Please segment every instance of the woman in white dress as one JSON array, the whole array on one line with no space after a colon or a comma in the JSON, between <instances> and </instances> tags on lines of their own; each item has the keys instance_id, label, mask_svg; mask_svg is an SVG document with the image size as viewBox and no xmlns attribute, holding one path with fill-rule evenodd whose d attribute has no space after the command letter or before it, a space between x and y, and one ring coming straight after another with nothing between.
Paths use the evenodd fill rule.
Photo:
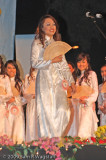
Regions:
<instances>
[{"instance_id":1,"label":"woman in white dress","mask_svg":"<svg viewBox=\"0 0 106 160\"><path fill-rule=\"evenodd\" d=\"M74 124L73 128L70 128L70 134L74 134L72 132L76 133L74 135L74 136L78 136L82 138L87 138L95 135L94 134L94 133L97 129L97 123L98 121L97 116L95 110L95 103L97 99L98 95L98 83L97 76L95 72L91 70L90 63L90 59L88 54L80 53L77 57L76 61L77 63L77 71L78 69L77 76L76 87L80 87L78 88L81 88L80 93L80 95L75 93L76 94L76 98L74 94L72 97L74 97L72 101L73 101L73 104L75 108L76 106L76 111L75 109L76 115L75 113L76 117L74 119L73 126ZM81 91L83 87L85 89L84 95L83 93L81 97ZM86 90L88 88L89 89L89 93L88 95L88 90ZM76 88L76 92L77 90L77 88ZM90 92L91 91L93 92Z\"/></svg>"},{"instance_id":2,"label":"woman in white dress","mask_svg":"<svg viewBox=\"0 0 106 160\"><path fill-rule=\"evenodd\" d=\"M70 112L67 101L67 94L66 90L62 87L62 83L64 79L68 81L70 86L71 85L74 89L74 80L72 75L69 69L68 65L66 61L65 56L60 56L56 57L52 60L45 61L43 57L43 54L46 47L50 44L55 41L61 40L60 35L58 32L58 26L57 22L53 16L49 15L44 15L40 20L37 30L35 38L32 45L31 62L32 67L38 69L38 72L36 80L36 95L35 95L37 107L38 133L40 137L56 137L61 136L69 120Z\"/></svg>"},{"instance_id":3,"label":"woman in white dress","mask_svg":"<svg viewBox=\"0 0 106 160\"><path fill-rule=\"evenodd\" d=\"M9 117L8 117L10 125L11 135L11 137L14 143L21 144L24 140L25 142L25 121L24 117L23 106L21 105L25 104L25 99L21 96L22 90L22 82L20 78L20 73L17 65L15 61L11 60L10 60L6 62L5 67L6 74L7 74L10 80L12 92L13 93L13 97L8 101Z\"/></svg>"},{"instance_id":4,"label":"woman in white dress","mask_svg":"<svg viewBox=\"0 0 106 160\"><path fill-rule=\"evenodd\" d=\"M29 142L35 140L37 137L38 139L37 132L37 127L36 112L35 94L35 83L37 74L37 70L31 67L30 69L30 73L25 76L23 91L23 95L27 101L26 112L26 141Z\"/></svg>"},{"instance_id":5,"label":"woman in white dress","mask_svg":"<svg viewBox=\"0 0 106 160\"><path fill-rule=\"evenodd\" d=\"M99 111L98 109L98 114L100 114L100 126L106 125L106 64L102 66L101 69L101 74L103 82L103 83L99 85L99 92L98 101L98 105Z\"/></svg>"},{"instance_id":6,"label":"woman in white dress","mask_svg":"<svg viewBox=\"0 0 106 160\"><path fill-rule=\"evenodd\" d=\"M1 67L0 76L0 136L1 136L5 135L10 136L10 127L8 121L8 116L9 114L7 104L8 100L12 97L12 94L10 82L8 76L4 74L4 66L1 56L0 57L0 69Z\"/></svg>"}]
</instances>

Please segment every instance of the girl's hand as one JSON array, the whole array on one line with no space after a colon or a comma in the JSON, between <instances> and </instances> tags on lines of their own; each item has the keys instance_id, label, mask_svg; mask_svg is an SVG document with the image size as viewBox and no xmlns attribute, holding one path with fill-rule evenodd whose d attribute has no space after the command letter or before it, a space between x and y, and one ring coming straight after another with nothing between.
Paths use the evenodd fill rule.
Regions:
<instances>
[{"instance_id":1,"label":"girl's hand","mask_svg":"<svg viewBox=\"0 0 106 160\"><path fill-rule=\"evenodd\" d=\"M7 104L9 104L13 102L15 102L15 98L13 96L8 102L7 100Z\"/></svg>"},{"instance_id":2,"label":"girl's hand","mask_svg":"<svg viewBox=\"0 0 106 160\"><path fill-rule=\"evenodd\" d=\"M32 96L33 100L35 97L34 93Z\"/></svg>"},{"instance_id":3,"label":"girl's hand","mask_svg":"<svg viewBox=\"0 0 106 160\"><path fill-rule=\"evenodd\" d=\"M55 63L63 61L62 60L62 55L60 55L56 57L52 60L52 63Z\"/></svg>"},{"instance_id":4,"label":"girl's hand","mask_svg":"<svg viewBox=\"0 0 106 160\"><path fill-rule=\"evenodd\" d=\"M104 108L103 113L106 114L106 109L105 110Z\"/></svg>"},{"instance_id":5,"label":"girl's hand","mask_svg":"<svg viewBox=\"0 0 106 160\"><path fill-rule=\"evenodd\" d=\"M79 102L82 104L86 104L86 100L85 99L89 97L85 96L82 96L81 98L80 96Z\"/></svg>"},{"instance_id":6,"label":"girl's hand","mask_svg":"<svg viewBox=\"0 0 106 160\"><path fill-rule=\"evenodd\" d=\"M86 101L84 100L79 99L79 102L82 104L86 104Z\"/></svg>"},{"instance_id":7,"label":"girl's hand","mask_svg":"<svg viewBox=\"0 0 106 160\"><path fill-rule=\"evenodd\" d=\"M106 108L103 107L105 106L100 106L99 108L105 115L106 113Z\"/></svg>"}]
</instances>

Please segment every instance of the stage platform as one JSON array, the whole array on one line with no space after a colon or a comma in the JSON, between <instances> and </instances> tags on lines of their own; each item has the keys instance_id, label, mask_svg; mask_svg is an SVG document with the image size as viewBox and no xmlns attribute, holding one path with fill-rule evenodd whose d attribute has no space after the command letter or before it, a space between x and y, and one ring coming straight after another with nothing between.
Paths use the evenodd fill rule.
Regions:
<instances>
[{"instance_id":1,"label":"stage platform","mask_svg":"<svg viewBox=\"0 0 106 160\"><path fill-rule=\"evenodd\" d=\"M67 150L63 147L60 148L61 154L67 159L62 158L62 159L67 160L106 160L106 146L104 145L98 145L100 146L94 145L86 145L81 147L83 148L81 149L77 149L77 151L74 158L76 159L72 159L73 155L73 151L72 151L74 148L74 146L69 147ZM12 159L10 160L19 159L21 158L17 158L14 154L16 151L20 153L21 151L22 156L21 160L32 160L36 159L47 160L45 159L50 160L54 160L57 158L53 155L46 154L46 152L42 149L38 149L38 151L36 155L32 156L29 152L30 151L27 152L24 147L22 150L22 147L18 146L19 147L15 147L15 151L13 148L13 151L11 151L4 146L3 145L0 149L0 160L7 160ZM31 149L33 150L36 148L34 147L29 147L29 151ZM37 151L36 149L35 152ZM12 148L10 149L12 150ZM26 153L26 157L25 155ZM60 160L59 158L58 160Z\"/></svg>"}]
</instances>

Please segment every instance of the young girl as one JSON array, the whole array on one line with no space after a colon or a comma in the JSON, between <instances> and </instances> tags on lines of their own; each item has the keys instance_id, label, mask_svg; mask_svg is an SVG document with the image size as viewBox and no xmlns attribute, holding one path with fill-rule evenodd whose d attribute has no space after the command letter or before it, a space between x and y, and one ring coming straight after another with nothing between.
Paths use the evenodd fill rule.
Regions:
<instances>
[{"instance_id":1,"label":"young girl","mask_svg":"<svg viewBox=\"0 0 106 160\"><path fill-rule=\"evenodd\" d=\"M74 64L74 62L73 64L70 60L68 63L68 65L69 67L75 81L76 81L76 77L77 79L76 74L76 66Z\"/></svg>"},{"instance_id":2,"label":"young girl","mask_svg":"<svg viewBox=\"0 0 106 160\"><path fill-rule=\"evenodd\" d=\"M20 78L20 73L17 65L15 61L11 60L10 60L6 62L5 67L6 74L7 74L10 80L12 92L13 93L13 97L9 100L7 104L8 104L9 114L9 120L11 132L11 138L12 138L14 143L21 144L25 139L25 131L24 114L22 105L26 102L25 101L21 96L22 86L22 82Z\"/></svg>"},{"instance_id":3,"label":"young girl","mask_svg":"<svg viewBox=\"0 0 106 160\"><path fill-rule=\"evenodd\" d=\"M95 110L95 103L97 99L98 95L98 85L97 76L95 72L91 70L90 63L90 59L88 54L80 53L77 57L76 61L77 63L77 71L76 92L78 87L79 88L80 88L79 92L80 94L77 93L76 99L75 97L73 94L73 96L75 99L73 99L73 103L76 107L77 111L76 119L77 117L76 125L77 131L76 136L78 136L82 138L87 138L95 135L94 134L94 133L97 129L97 121L98 121ZM81 91L83 87L85 89L85 93L84 91L81 97ZM88 92L88 91L89 91L89 95ZM88 89L90 90L86 90Z\"/></svg>"},{"instance_id":4,"label":"young girl","mask_svg":"<svg viewBox=\"0 0 106 160\"><path fill-rule=\"evenodd\" d=\"M106 64L102 66L101 69L101 74L103 82L103 83L99 85L99 90L98 103L98 107L99 109L98 114L100 114L100 126L106 125Z\"/></svg>"},{"instance_id":5,"label":"young girl","mask_svg":"<svg viewBox=\"0 0 106 160\"><path fill-rule=\"evenodd\" d=\"M61 136L69 120L69 116L67 99L67 95L66 91L62 85L64 82L64 77L69 83L69 85L74 86L74 80L70 71L68 65L66 61L65 56L58 56L51 60L45 61L43 57L44 52L47 46L55 41L57 41L61 40L60 35L58 30L59 28L57 22L54 17L50 15L46 15L41 18L39 22L35 39L33 42L32 47L31 60L31 64L33 68L38 69L38 72L36 80L36 95L35 97L37 105L37 110L39 129L39 136L42 137L56 137Z\"/></svg>"},{"instance_id":6,"label":"young girl","mask_svg":"<svg viewBox=\"0 0 106 160\"><path fill-rule=\"evenodd\" d=\"M12 94L10 82L8 76L4 74L4 64L2 60L2 58L0 55L0 66L1 70L0 75L0 136L7 135L10 137L10 127L8 121L8 117L9 113L8 110L7 103L12 96Z\"/></svg>"},{"instance_id":7,"label":"young girl","mask_svg":"<svg viewBox=\"0 0 106 160\"><path fill-rule=\"evenodd\" d=\"M28 101L26 109L26 141L29 142L36 139L37 137L37 125L36 108L35 104L36 106L35 99L35 83L37 74L37 70L35 70L35 69L31 67L30 69L30 73L25 76L25 78L23 90L23 94L24 96L27 100Z\"/></svg>"}]
</instances>

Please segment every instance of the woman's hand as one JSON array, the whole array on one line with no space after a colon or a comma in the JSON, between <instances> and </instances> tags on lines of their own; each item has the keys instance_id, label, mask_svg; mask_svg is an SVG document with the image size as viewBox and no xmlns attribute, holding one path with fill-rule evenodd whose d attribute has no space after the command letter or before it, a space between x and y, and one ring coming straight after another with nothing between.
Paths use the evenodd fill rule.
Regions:
<instances>
[{"instance_id":1,"label":"woman's hand","mask_svg":"<svg viewBox=\"0 0 106 160\"><path fill-rule=\"evenodd\" d=\"M89 97L85 96L82 96L81 98L80 96L79 102L82 104L86 104L86 100L85 99Z\"/></svg>"},{"instance_id":2,"label":"woman's hand","mask_svg":"<svg viewBox=\"0 0 106 160\"><path fill-rule=\"evenodd\" d=\"M34 95L33 93L32 98L35 99L35 94Z\"/></svg>"},{"instance_id":3,"label":"woman's hand","mask_svg":"<svg viewBox=\"0 0 106 160\"><path fill-rule=\"evenodd\" d=\"M15 101L15 97L12 97L8 102L7 100L7 104L9 104Z\"/></svg>"},{"instance_id":4,"label":"woman's hand","mask_svg":"<svg viewBox=\"0 0 106 160\"><path fill-rule=\"evenodd\" d=\"M105 106L100 106L99 108L105 115L106 113L106 108L103 107Z\"/></svg>"},{"instance_id":5,"label":"woman's hand","mask_svg":"<svg viewBox=\"0 0 106 160\"><path fill-rule=\"evenodd\" d=\"M60 55L58 56L53 59L52 58L52 63L55 63L63 61L62 60L62 55Z\"/></svg>"},{"instance_id":6,"label":"woman's hand","mask_svg":"<svg viewBox=\"0 0 106 160\"><path fill-rule=\"evenodd\" d=\"M79 99L79 103L84 104L86 104L86 101L84 100Z\"/></svg>"}]
</instances>

